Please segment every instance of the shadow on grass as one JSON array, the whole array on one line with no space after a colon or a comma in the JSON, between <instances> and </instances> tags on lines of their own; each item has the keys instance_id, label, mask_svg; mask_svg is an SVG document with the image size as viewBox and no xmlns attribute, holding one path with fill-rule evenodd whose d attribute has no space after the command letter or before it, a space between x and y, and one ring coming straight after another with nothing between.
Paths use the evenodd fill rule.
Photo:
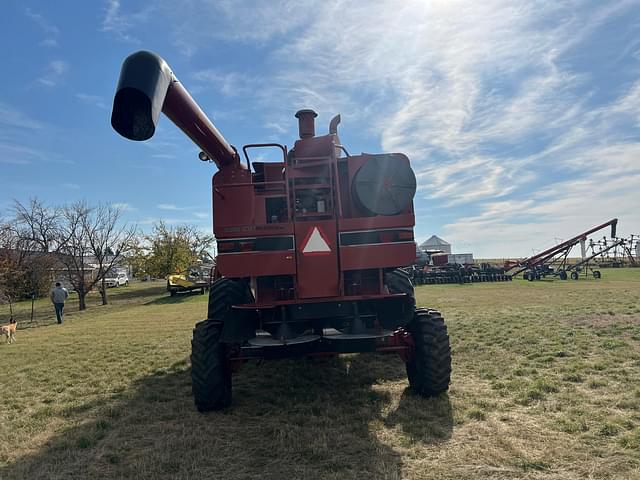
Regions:
<instances>
[{"instance_id":1,"label":"shadow on grass","mask_svg":"<svg viewBox=\"0 0 640 480\"><path fill-rule=\"evenodd\" d=\"M197 296L204 296L200 293L200 289L188 292L180 292L171 297L168 293L165 295L154 299L144 303L146 305L151 305L174 304L181 303L187 300L192 297Z\"/></svg>"},{"instance_id":2,"label":"shadow on grass","mask_svg":"<svg viewBox=\"0 0 640 480\"><path fill-rule=\"evenodd\" d=\"M451 438L453 427L453 412L449 397L447 393L431 398L424 398L415 394L407 387L403 393L398 408L386 418L385 424L390 426L400 425L403 431L412 442L433 443L441 443Z\"/></svg>"},{"instance_id":3,"label":"shadow on grass","mask_svg":"<svg viewBox=\"0 0 640 480\"><path fill-rule=\"evenodd\" d=\"M365 355L324 360L285 360L245 366L234 378L234 404L229 410L204 414L196 413L191 396L189 367L186 359L157 374L136 381L130 390L105 396L100 400L78 404L61 412L61 417L72 426L49 439L38 451L18 458L0 471L0 478L213 478L238 479L327 478L331 479L368 478L400 479L401 458L399 454L378 439L380 429L390 424L400 424L412 441L437 443L451 435L451 407L446 396L432 401L412 396L405 391L398 409L385 419L382 412L391 399L390 393L376 386L381 371Z\"/></svg>"},{"instance_id":4,"label":"shadow on grass","mask_svg":"<svg viewBox=\"0 0 640 480\"><path fill-rule=\"evenodd\" d=\"M166 286L163 284L152 284L142 287L115 287L106 289L109 300L115 302L123 301L146 297L161 295L166 291ZM100 298L99 291L98 292L98 299Z\"/></svg>"}]
</instances>

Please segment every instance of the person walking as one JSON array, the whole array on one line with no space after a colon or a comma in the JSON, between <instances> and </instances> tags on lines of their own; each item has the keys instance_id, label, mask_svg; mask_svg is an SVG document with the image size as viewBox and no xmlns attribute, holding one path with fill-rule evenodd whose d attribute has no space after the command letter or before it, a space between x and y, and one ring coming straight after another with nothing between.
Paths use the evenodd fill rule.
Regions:
<instances>
[{"instance_id":1,"label":"person walking","mask_svg":"<svg viewBox=\"0 0 640 480\"><path fill-rule=\"evenodd\" d=\"M62 287L60 282L55 282L55 288L51 289L50 298L54 305L58 324L62 324L64 317L64 306L65 302L69 295L67 290L63 287Z\"/></svg>"}]
</instances>

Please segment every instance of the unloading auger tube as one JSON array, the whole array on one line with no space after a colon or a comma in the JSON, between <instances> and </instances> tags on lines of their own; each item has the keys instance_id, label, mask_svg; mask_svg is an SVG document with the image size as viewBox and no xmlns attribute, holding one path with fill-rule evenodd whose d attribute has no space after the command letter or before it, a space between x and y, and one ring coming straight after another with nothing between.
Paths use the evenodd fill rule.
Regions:
<instances>
[{"instance_id":1,"label":"unloading auger tube","mask_svg":"<svg viewBox=\"0 0 640 480\"><path fill-rule=\"evenodd\" d=\"M244 168L234 147L229 144L178 80L166 62L157 54L147 51L139 51L127 57L123 63L113 105L111 124L118 133L127 139L141 141L151 138L155 132L158 119L161 111L193 141L220 168Z\"/></svg>"}]
</instances>

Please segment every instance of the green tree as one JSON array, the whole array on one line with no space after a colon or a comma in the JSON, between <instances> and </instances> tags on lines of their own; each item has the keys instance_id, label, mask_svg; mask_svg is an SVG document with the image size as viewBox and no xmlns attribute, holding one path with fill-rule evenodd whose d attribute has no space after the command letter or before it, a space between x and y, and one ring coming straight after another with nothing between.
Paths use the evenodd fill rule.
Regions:
<instances>
[{"instance_id":1,"label":"green tree","mask_svg":"<svg viewBox=\"0 0 640 480\"><path fill-rule=\"evenodd\" d=\"M146 237L137 235L133 240L132 238L131 247L126 255L126 264L130 267L132 276L137 278L141 278L150 274L148 271L148 266L150 254L148 246L146 241Z\"/></svg>"},{"instance_id":2,"label":"green tree","mask_svg":"<svg viewBox=\"0 0 640 480\"><path fill-rule=\"evenodd\" d=\"M161 221L154 225L152 234L145 236L149 252L146 259L146 272L155 277L163 278L170 274L184 271L189 266L208 256L208 251L212 248L214 240L212 236L201 232L195 226L183 225L169 227L165 222Z\"/></svg>"}]
</instances>

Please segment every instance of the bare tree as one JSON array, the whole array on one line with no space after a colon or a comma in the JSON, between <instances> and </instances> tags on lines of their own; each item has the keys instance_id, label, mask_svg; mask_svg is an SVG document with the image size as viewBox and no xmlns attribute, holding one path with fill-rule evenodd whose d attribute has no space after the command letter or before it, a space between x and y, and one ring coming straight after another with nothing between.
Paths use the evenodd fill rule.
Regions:
<instances>
[{"instance_id":1,"label":"bare tree","mask_svg":"<svg viewBox=\"0 0 640 480\"><path fill-rule=\"evenodd\" d=\"M37 198L32 198L26 206L18 201L14 201L13 211L14 217L13 224L21 239L23 244L30 243L28 250L44 252L55 252L66 239L61 238L61 232L59 226L59 221L61 213L61 207L52 207L45 204Z\"/></svg>"},{"instance_id":2,"label":"bare tree","mask_svg":"<svg viewBox=\"0 0 640 480\"><path fill-rule=\"evenodd\" d=\"M133 247L136 234L136 228L120 222L123 210L107 203L99 206L82 217L82 227L85 233L91 252L95 259L98 269L95 280L101 282L102 305L108 304L106 285L106 275Z\"/></svg>"},{"instance_id":3,"label":"bare tree","mask_svg":"<svg viewBox=\"0 0 640 480\"><path fill-rule=\"evenodd\" d=\"M14 229L10 223L0 218L0 302L9 304L11 318L13 315L13 303L20 294L21 285L24 277L24 271L22 267L22 257L16 249L19 240Z\"/></svg>"},{"instance_id":4,"label":"bare tree","mask_svg":"<svg viewBox=\"0 0 640 480\"><path fill-rule=\"evenodd\" d=\"M20 297L31 297L33 311L33 303L37 297L45 294L50 287L57 262L57 253L66 241L60 228L61 207L50 206L36 198L32 198L25 204L15 200L12 210L13 218L7 224L13 235L14 241L11 248L11 255L15 260L17 269L21 275L22 282L19 289Z\"/></svg>"},{"instance_id":5,"label":"bare tree","mask_svg":"<svg viewBox=\"0 0 640 480\"><path fill-rule=\"evenodd\" d=\"M59 260L64 265L68 280L78 295L79 301L79 310L86 310L86 296L95 282L91 274L91 268L88 262L91 249L87 233L84 227L91 210L85 202L77 202L62 208L60 231L66 241L59 246Z\"/></svg>"},{"instance_id":6,"label":"bare tree","mask_svg":"<svg viewBox=\"0 0 640 480\"><path fill-rule=\"evenodd\" d=\"M62 208L62 221L60 227L61 236L65 241L60 244L60 260L64 265L69 281L78 294L80 311L86 309L86 296L97 283L101 282L102 286L101 292L103 304L107 304L108 300L106 292L105 275L128 251L131 247L136 231L135 227L129 227L125 224L121 224L122 210L110 205L101 205L95 208L91 208L84 202L77 202Z\"/></svg>"},{"instance_id":7,"label":"bare tree","mask_svg":"<svg viewBox=\"0 0 640 480\"><path fill-rule=\"evenodd\" d=\"M35 197L25 204L15 201L11 221L1 223L0 237L4 246L3 266L5 291L9 291L9 280L14 289L32 297L48 288L56 264L63 266L67 279L78 295L80 311L86 309L86 295L98 282L102 282L102 304L108 303L104 279L105 274L129 251L136 228L121 224L122 210L110 205L100 205L94 209L85 202L78 202L61 207L49 207ZM22 284L17 288L18 278Z\"/></svg>"}]
</instances>

